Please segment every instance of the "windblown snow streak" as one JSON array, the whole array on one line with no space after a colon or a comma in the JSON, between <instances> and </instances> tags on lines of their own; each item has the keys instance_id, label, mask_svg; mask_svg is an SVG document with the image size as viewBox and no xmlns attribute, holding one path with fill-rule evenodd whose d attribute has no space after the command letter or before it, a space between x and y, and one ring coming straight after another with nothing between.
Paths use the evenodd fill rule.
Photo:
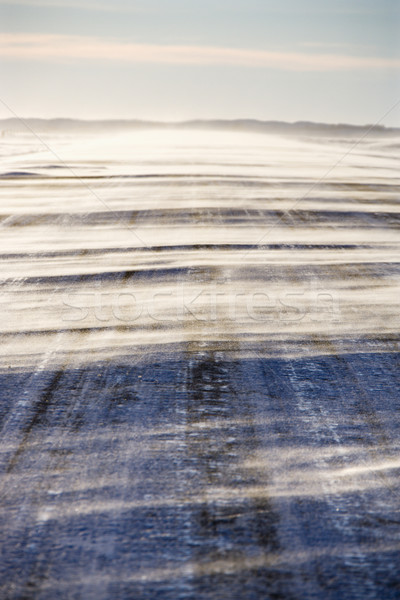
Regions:
<instances>
[{"instance_id":1,"label":"windblown snow streak","mask_svg":"<svg viewBox=\"0 0 400 600\"><path fill-rule=\"evenodd\" d=\"M395 599L400 591L398 559L400 549L399 322L400 263L399 140L382 135L369 138L290 137L226 132L145 130L123 134L46 134L42 140L16 133L2 136L0 186L1 333L0 382L2 559L0 569L1 598L164 599L268 598Z\"/></svg>"}]
</instances>

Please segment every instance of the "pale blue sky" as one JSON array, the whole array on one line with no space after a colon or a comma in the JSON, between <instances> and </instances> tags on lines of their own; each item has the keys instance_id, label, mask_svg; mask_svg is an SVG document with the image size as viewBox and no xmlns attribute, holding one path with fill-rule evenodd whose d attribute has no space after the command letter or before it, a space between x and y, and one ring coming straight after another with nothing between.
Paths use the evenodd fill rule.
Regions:
<instances>
[{"instance_id":1,"label":"pale blue sky","mask_svg":"<svg viewBox=\"0 0 400 600\"><path fill-rule=\"evenodd\" d=\"M0 1L0 96L18 115L47 117L64 116L87 118L138 118L176 120L191 118L248 118L363 123L377 122L400 98L400 0L141 0L26 0ZM390 113L383 122L388 125L400 125L400 107ZM4 107L0 107L0 117L11 116Z\"/></svg>"}]
</instances>

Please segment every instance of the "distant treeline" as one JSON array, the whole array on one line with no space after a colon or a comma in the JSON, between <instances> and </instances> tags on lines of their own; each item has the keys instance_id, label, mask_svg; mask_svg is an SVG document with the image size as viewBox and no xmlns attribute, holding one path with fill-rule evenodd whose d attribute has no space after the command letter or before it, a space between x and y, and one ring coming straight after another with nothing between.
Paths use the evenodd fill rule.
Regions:
<instances>
[{"instance_id":1,"label":"distant treeline","mask_svg":"<svg viewBox=\"0 0 400 600\"><path fill-rule=\"evenodd\" d=\"M380 125L367 125L361 126L345 124L329 124L301 121L292 123L279 121L263 121L251 119L221 120L195 120L180 122L164 122L133 120L80 120L63 118L47 119L30 118L26 119L11 118L0 120L0 134L18 134L25 133L31 130L36 133L104 133L114 131L119 132L142 129L190 129L205 130L209 129L218 130L287 135L294 135L348 137L361 136L368 133L369 136L400 136L400 128L390 128Z\"/></svg>"}]
</instances>

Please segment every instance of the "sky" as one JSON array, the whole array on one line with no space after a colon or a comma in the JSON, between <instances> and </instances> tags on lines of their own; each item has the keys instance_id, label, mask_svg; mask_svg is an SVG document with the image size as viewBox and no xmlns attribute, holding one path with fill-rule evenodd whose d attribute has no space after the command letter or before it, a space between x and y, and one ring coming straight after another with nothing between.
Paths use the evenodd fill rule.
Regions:
<instances>
[{"instance_id":1,"label":"sky","mask_svg":"<svg viewBox=\"0 0 400 600\"><path fill-rule=\"evenodd\" d=\"M0 0L0 117L67 117L89 119L111 118L177 121L195 118L248 118L291 121L308 120L320 122L366 124L381 123L388 126L400 126L400 0L12 0Z\"/></svg>"}]
</instances>

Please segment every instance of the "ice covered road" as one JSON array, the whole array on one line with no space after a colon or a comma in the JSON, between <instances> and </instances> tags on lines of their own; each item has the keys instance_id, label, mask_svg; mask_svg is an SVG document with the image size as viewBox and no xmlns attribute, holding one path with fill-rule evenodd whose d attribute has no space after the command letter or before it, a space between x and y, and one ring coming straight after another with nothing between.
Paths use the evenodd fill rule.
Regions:
<instances>
[{"instance_id":1,"label":"ice covered road","mask_svg":"<svg viewBox=\"0 0 400 600\"><path fill-rule=\"evenodd\" d=\"M0 207L1 321L0 396L1 455L0 504L1 529L0 598L6 600L128 600L278 599L387 600L400 598L400 399L399 370L400 214L399 139L386 135L356 138L296 138L232 133L142 132L104 136L47 135L44 143L30 134L1 137Z\"/></svg>"}]
</instances>

